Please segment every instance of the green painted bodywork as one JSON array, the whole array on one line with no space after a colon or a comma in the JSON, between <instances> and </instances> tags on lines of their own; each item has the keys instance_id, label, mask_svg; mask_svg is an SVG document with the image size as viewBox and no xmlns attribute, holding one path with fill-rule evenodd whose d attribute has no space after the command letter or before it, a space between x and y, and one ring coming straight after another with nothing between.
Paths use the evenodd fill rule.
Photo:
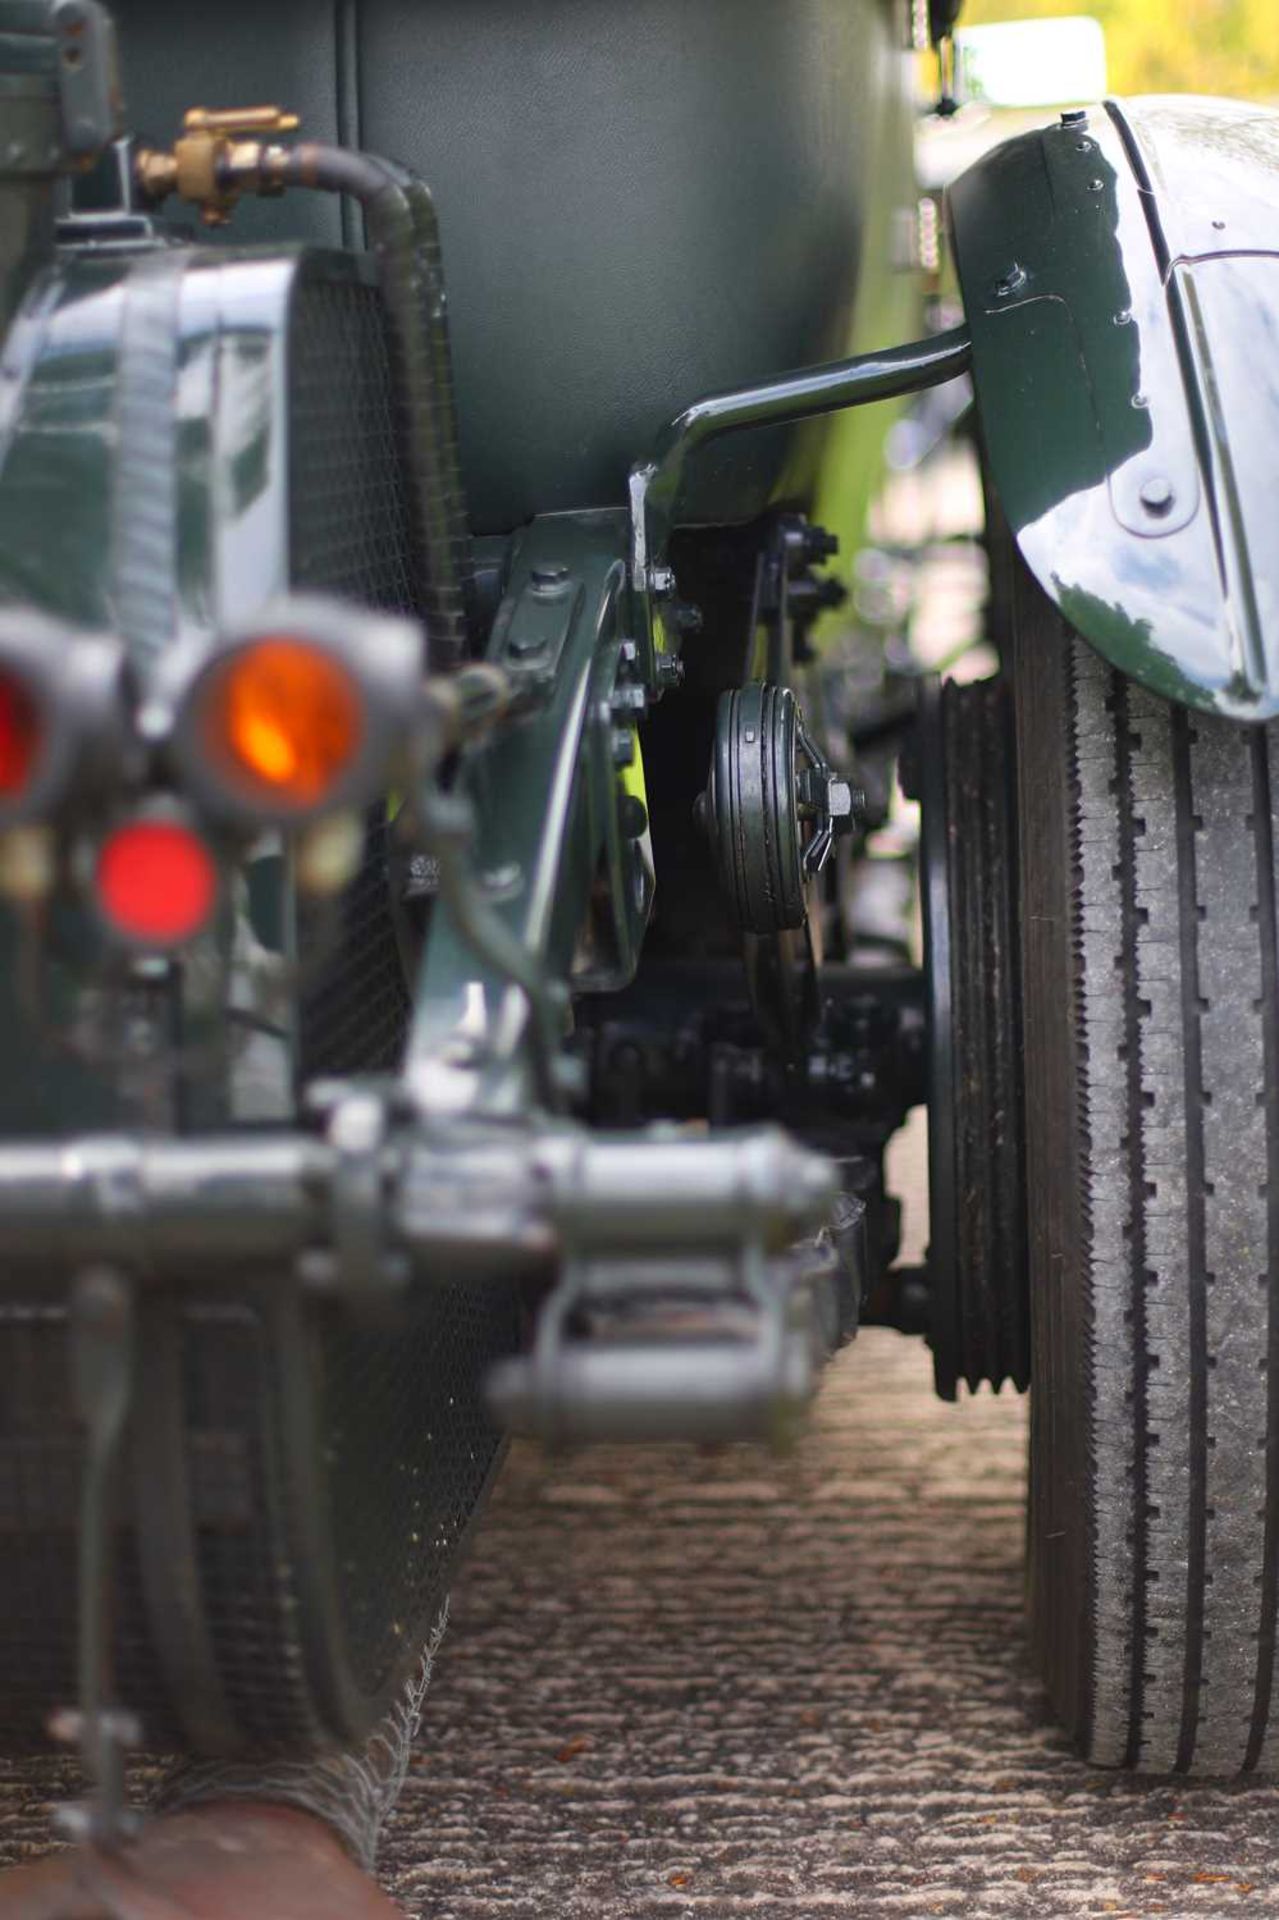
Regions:
<instances>
[{"instance_id":1,"label":"green painted bodywork","mask_svg":"<svg viewBox=\"0 0 1279 1920\"><path fill-rule=\"evenodd\" d=\"M152 532L157 559L150 591L170 600L166 645L205 635L245 617L289 587L288 392L286 341L294 292L308 273L348 281L368 278L367 263L354 256L289 248L276 253L160 247L140 252L66 255L35 284L5 344L9 378L0 412L0 601L28 601L76 625L121 634L142 668L154 650L131 575L138 539L139 495L158 477L156 509L174 518ZM153 461L127 469L121 444L122 364L126 340L150 324L157 332L138 357L156 389Z\"/></svg>"},{"instance_id":2,"label":"green painted bodywork","mask_svg":"<svg viewBox=\"0 0 1279 1920\"><path fill-rule=\"evenodd\" d=\"M1122 671L1163 696L1238 720L1263 721L1279 713L1279 547L1271 532L1279 439L1279 113L1216 101L1151 99L1093 108L1084 124L1063 122L1007 142L974 166L950 190L951 225L969 327L981 426L999 499L1031 571L1080 633Z\"/></svg>"}]
</instances>

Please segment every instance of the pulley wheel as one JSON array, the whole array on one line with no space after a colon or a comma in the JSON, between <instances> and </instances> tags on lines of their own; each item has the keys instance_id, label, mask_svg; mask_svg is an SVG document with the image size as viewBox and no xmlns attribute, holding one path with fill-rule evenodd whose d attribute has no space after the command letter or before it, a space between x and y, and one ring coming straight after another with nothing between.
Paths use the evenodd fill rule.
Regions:
<instances>
[{"instance_id":1,"label":"pulley wheel","mask_svg":"<svg viewBox=\"0 0 1279 1920\"><path fill-rule=\"evenodd\" d=\"M796 781L798 718L794 696L788 688L755 682L724 694L719 702L714 753L705 804L705 822L722 883L739 927L763 936L801 927L806 915Z\"/></svg>"},{"instance_id":2,"label":"pulley wheel","mask_svg":"<svg viewBox=\"0 0 1279 1920\"><path fill-rule=\"evenodd\" d=\"M959 1383L1028 1386L1030 1370L1018 945L1015 777L1010 701L1005 683L998 678L966 685L929 678L921 689L919 756L922 811L922 882L930 1021L929 1137L931 1342L937 1392L953 1400Z\"/></svg>"}]
</instances>

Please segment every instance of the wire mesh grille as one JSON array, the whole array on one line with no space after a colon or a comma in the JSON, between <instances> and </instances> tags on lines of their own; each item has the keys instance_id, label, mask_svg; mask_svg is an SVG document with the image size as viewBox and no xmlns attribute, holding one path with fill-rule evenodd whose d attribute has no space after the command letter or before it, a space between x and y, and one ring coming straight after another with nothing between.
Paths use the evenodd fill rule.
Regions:
<instances>
[{"instance_id":1,"label":"wire mesh grille","mask_svg":"<svg viewBox=\"0 0 1279 1920\"><path fill-rule=\"evenodd\" d=\"M290 526L292 577L299 588L336 594L391 611L410 611L414 605L411 525L399 453L400 427L382 298L377 288L361 283L304 278L297 291L290 341Z\"/></svg>"},{"instance_id":2,"label":"wire mesh grille","mask_svg":"<svg viewBox=\"0 0 1279 1920\"><path fill-rule=\"evenodd\" d=\"M380 293L364 284L303 281L295 307L291 365L290 517L293 580L298 588L327 592L390 611L413 610L410 524L400 459L395 387ZM340 934L331 957L308 986L301 1011L301 1050L304 1077L393 1069L400 1059L409 1015L391 908L385 808L378 807L368 820L364 860L340 907ZM304 910L298 932L303 954L325 933L319 913Z\"/></svg>"},{"instance_id":3,"label":"wire mesh grille","mask_svg":"<svg viewBox=\"0 0 1279 1920\"><path fill-rule=\"evenodd\" d=\"M488 1360L514 1346L514 1307L510 1288L485 1292L455 1283L431 1292L393 1332L357 1329L339 1309L316 1310L319 1418L338 1595L352 1679L363 1693L376 1696L415 1652L438 1609L460 1541L491 1470L497 1442L480 1403L480 1381ZM401 476L395 390L380 297L366 286L334 286L299 310L293 358L293 561L295 581L394 611L413 608L411 531ZM304 1077L390 1070L399 1062L409 1013L391 910L386 815L379 807L368 818L364 863L344 898L337 956L308 994L302 1011L301 1050Z\"/></svg>"},{"instance_id":4,"label":"wire mesh grille","mask_svg":"<svg viewBox=\"0 0 1279 1920\"><path fill-rule=\"evenodd\" d=\"M192 1490L196 1568L202 1604L226 1701L245 1745L284 1750L315 1746L323 1737L298 1637L299 1599L286 1467L276 1438L282 1403L276 1365L281 1328L247 1302L194 1302L184 1313L183 1380L188 1477Z\"/></svg>"},{"instance_id":5,"label":"wire mesh grille","mask_svg":"<svg viewBox=\"0 0 1279 1920\"><path fill-rule=\"evenodd\" d=\"M400 1064L411 1010L396 935L390 889L388 823L382 802L366 818L364 860L337 907L338 927L335 940L329 909L300 905L298 935L303 961L322 943L326 958L314 971L306 970L299 1021L301 1080L363 1072L391 1072Z\"/></svg>"},{"instance_id":6,"label":"wire mesh grille","mask_svg":"<svg viewBox=\"0 0 1279 1920\"><path fill-rule=\"evenodd\" d=\"M320 1325L324 1356L321 1402L326 1476L330 1493L337 1581L355 1681L367 1695L379 1692L419 1648L442 1602L463 1536L494 1464L497 1438L485 1415L479 1390L484 1366L516 1345L517 1326L511 1288L446 1282L416 1302L411 1317L392 1334L360 1331L331 1309Z\"/></svg>"},{"instance_id":7,"label":"wire mesh grille","mask_svg":"<svg viewBox=\"0 0 1279 1920\"><path fill-rule=\"evenodd\" d=\"M77 1619L76 1551L83 1441L70 1404L66 1312L44 1301L0 1301L0 1745L24 1748L42 1740L51 1709L76 1702L75 1640ZM147 1629L136 1540L124 1487L115 1538L114 1657L119 1692L143 1718L149 1736L159 1746L172 1746L177 1736Z\"/></svg>"}]
</instances>

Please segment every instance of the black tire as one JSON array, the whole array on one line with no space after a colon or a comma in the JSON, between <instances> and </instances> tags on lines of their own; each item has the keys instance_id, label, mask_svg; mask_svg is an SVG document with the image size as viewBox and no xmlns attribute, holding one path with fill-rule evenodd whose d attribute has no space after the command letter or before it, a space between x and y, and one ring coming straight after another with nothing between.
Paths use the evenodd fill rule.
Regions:
<instances>
[{"instance_id":1,"label":"black tire","mask_svg":"<svg viewBox=\"0 0 1279 1920\"><path fill-rule=\"evenodd\" d=\"M1023 569L1016 580L1013 662L1018 754L1032 1329L1030 1601L1035 1652L1061 1718L1093 1763L1220 1775L1279 1762L1279 1729L1271 1719L1279 1540L1279 1313L1269 1276L1279 1273L1279 1000L1275 912L1279 729L1237 727L1156 700L1115 672L1078 639Z\"/></svg>"}]
</instances>

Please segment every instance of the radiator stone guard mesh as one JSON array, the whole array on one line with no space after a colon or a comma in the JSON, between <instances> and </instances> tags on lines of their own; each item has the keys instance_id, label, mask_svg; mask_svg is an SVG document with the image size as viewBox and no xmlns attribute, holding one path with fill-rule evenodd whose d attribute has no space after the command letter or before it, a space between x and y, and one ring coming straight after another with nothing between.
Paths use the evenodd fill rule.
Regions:
<instances>
[{"instance_id":1,"label":"radiator stone guard mesh","mask_svg":"<svg viewBox=\"0 0 1279 1920\"><path fill-rule=\"evenodd\" d=\"M497 1461L499 1442L482 1409L479 1384L489 1362L516 1347L518 1309L512 1290L440 1279L384 1328L354 1326L338 1305L304 1301L287 1274L233 1275L216 1295L156 1281L139 1317L138 1384L130 1461L119 1493L114 1631L119 1698L140 1716L148 1748L171 1751L299 1751L368 1731L436 1618L462 1540ZM395 385L379 294L347 258L300 252L279 314L287 367L289 577L293 585L395 610L410 605L410 529L399 458ZM10 1277L0 1299L0 1747L20 1751L42 1741L50 1709L75 1700L76 1519L82 1448L70 1405L63 1296ZM307 990L300 1015L301 1077L396 1068L409 1012L389 905L385 813L370 817L364 862L343 903L340 940Z\"/></svg>"},{"instance_id":2,"label":"radiator stone guard mesh","mask_svg":"<svg viewBox=\"0 0 1279 1920\"><path fill-rule=\"evenodd\" d=\"M390 611L412 611L410 519L401 473L393 375L381 299L375 287L355 282L332 285L306 277L295 293L290 361L290 537L293 584L301 589L335 594ZM400 1061L409 1009L390 911L384 808L369 819L364 863L345 896L338 953L306 991L302 1011L303 1077L395 1069ZM299 934L304 953L311 929L304 916Z\"/></svg>"},{"instance_id":3,"label":"radiator stone guard mesh","mask_svg":"<svg viewBox=\"0 0 1279 1920\"><path fill-rule=\"evenodd\" d=\"M481 1362L515 1344L516 1320L510 1292L442 1282L388 1330L351 1330L338 1306L300 1308L267 1279L259 1296L186 1302L180 1316L180 1430L168 1436L173 1455L157 1455L156 1419L135 1441L119 1515L114 1618L119 1695L141 1718L148 1748L300 1751L362 1732L383 1709L439 1610L458 1551L496 1462L498 1442L481 1406ZM68 1403L65 1316L56 1305L0 1302L0 1535L0 1744L19 1752L41 1741L50 1709L75 1698L76 1520L81 1443ZM184 1582L200 1611L212 1654L212 1674L178 1665L157 1615ZM163 1524L175 1476L186 1483L193 1551L188 1557ZM145 1313L138 1365L142 1396L163 1360ZM220 1737L191 1731L220 1723Z\"/></svg>"}]
</instances>

